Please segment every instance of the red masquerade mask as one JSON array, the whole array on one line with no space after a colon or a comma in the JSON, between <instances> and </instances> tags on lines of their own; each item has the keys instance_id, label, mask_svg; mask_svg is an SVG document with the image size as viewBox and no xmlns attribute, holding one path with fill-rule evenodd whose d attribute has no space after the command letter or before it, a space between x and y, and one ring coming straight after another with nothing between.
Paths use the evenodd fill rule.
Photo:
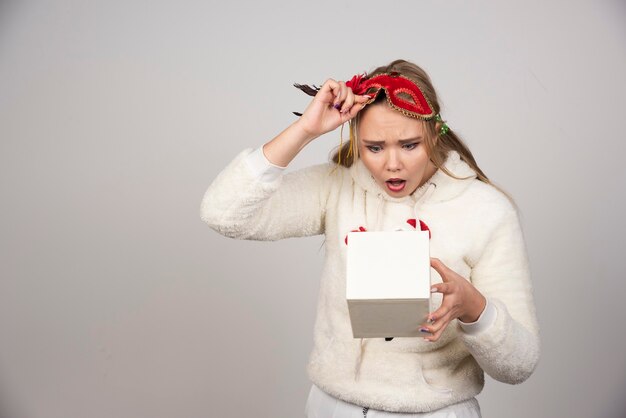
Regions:
<instances>
[{"instance_id":1,"label":"red masquerade mask","mask_svg":"<svg viewBox=\"0 0 626 418\"><path fill-rule=\"evenodd\" d=\"M409 79L395 72L387 74L381 74L365 80L366 74L360 75L356 75L345 84L356 94L361 95L367 94L373 97L367 104L373 102L381 91L384 90L389 105L407 116L415 118L429 120L435 116L434 110L428 100L416 84Z\"/></svg>"},{"instance_id":2,"label":"red masquerade mask","mask_svg":"<svg viewBox=\"0 0 626 418\"><path fill-rule=\"evenodd\" d=\"M438 121L443 123L438 134L443 136L448 133L449 128L441 118L439 114L435 114L433 107L415 82L395 72L380 74L366 80L367 74L361 74L353 76L346 84L355 94L372 96L365 104L371 104L383 89L389 106L409 117L426 120L430 120L434 118ZM315 96L321 87L294 83L294 86L311 96ZM350 146L346 155L350 157L355 146L355 137L354 127L351 120L350 125ZM340 150L343 146L343 134L341 134ZM341 164L341 154L338 154L338 164ZM303 115L298 112L292 112L299 117Z\"/></svg>"}]
</instances>

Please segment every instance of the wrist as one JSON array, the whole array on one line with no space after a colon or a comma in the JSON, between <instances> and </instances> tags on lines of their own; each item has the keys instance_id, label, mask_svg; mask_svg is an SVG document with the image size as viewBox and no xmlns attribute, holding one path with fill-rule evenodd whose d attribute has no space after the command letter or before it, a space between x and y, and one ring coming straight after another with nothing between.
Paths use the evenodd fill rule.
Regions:
<instances>
[{"instance_id":1,"label":"wrist","mask_svg":"<svg viewBox=\"0 0 626 418\"><path fill-rule=\"evenodd\" d=\"M486 298L482 294L478 293L475 304L473 302L471 309L466 313L458 318L461 322L467 323L471 323L477 321L480 316L483 312L486 306Z\"/></svg>"},{"instance_id":2,"label":"wrist","mask_svg":"<svg viewBox=\"0 0 626 418\"><path fill-rule=\"evenodd\" d=\"M305 128L302 123L300 118L293 123L290 127L293 131L296 138L297 137L301 143L302 147L306 146L309 143L318 137L320 135L312 133Z\"/></svg>"},{"instance_id":3,"label":"wrist","mask_svg":"<svg viewBox=\"0 0 626 418\"><path fill-rule=\"evenodd\" d=\"M287 167L295 157L313 138L303 130L301 126L294 122L286 128L277 136L263 146L263 153L268 161L272 164L281 167Z\"/></svg>"}]
</instances>

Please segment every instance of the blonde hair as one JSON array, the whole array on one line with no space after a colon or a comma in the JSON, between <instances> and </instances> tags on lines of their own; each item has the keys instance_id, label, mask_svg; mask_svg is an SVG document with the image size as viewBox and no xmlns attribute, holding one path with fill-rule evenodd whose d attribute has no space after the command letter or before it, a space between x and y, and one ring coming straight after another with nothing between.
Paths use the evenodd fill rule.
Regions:
<instances>
[{"instance_id":1,"label":"blonde hair","mask_svg":"<svg viewBox=\"0 0 626 418\"><path fill-rule=\"evenodd\" d=\"M515 205L513 198L499 186L493 184L480 168L468 147L450 127L445 134L439 134L444 122L433 118L429 120L418 119L423 125L425 135L424 144L430 159L437 168L442 170L446 174L457 179L463 179L457 177L444 167L445 160L449 151L453 150L458 152L462 160L470 166L477 174L479 180L494 187L501 192ZM398 59L387 65L379 67L367 75L368 78L385 73L396 72L403 76L412 80L420 89L427 98L436 114L440 113L440 105L438 101L436 92L428 75L421 67L405 60ZM363 112L359 112L349 123L349 142L340 145L334 149L334 155L330 158L336 164L349 167L359 158L358 149L357 129ZM384 89L379 94L374 102L367 106L386 104Z\"/></svg>"}]
</instances>

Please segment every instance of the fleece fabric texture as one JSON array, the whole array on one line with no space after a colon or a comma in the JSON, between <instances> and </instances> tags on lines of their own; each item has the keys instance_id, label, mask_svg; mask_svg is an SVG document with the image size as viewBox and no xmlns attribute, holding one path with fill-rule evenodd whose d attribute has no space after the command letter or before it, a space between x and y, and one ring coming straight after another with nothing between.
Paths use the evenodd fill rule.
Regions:
<instances>
[{"instance_id":1,"label":"fleece fabric texture","mask_svg":"<svg viewBox=\"0 0 626 418\"><path fill-rule=\"evenodd\" d=\"M450 150L444 166L459 179L448 176L440 169L411 195L400 198L389 196L376 182L360 159L348 168L331 163L319 164L262 181L245 161L254 150L247 147L213 180L201 202L201 217L212 229L227 237L252 240L271 240L325 234L325 263L321 279L314 333L314 345L306 369L312 382L325 392L344 401L374 409L395 412L428 412L474 397L483 389L485 372L496 380L512 384L521 383L529 377L537 365L540 349L539 331L534 306L527 253L518 214L511 202L498 190L476 178L476 174L457 152ZM398 212L397 208L407 206L414 218L424 221L431 231L430 254L468 280L487 298L496 311L494 323L477 333L463 332L458 320L452 320L437 342L428 342L421 338L353 339L346 299L346 234L362 226L369 231L383 230L386 225L404 223L405 219L388 219ZM433 310L441 305L442 295L436 292L432 297ZM438 273L431 267L431 283L443 282Z\"/></svg>"}]
</instances>

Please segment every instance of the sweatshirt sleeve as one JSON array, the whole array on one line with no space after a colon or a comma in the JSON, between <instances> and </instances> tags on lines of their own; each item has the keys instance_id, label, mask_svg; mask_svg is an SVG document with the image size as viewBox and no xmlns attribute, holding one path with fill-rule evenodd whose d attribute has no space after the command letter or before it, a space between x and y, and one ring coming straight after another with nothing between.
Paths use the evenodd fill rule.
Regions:
<instances>
[{"instance_id":1,"label":"sweatshirt sleeve","mask_svg":"<svg viewBox=\"0 0 626 418\"><path fill-rule=\"evenodd\" d=\"M264 157L259 149L247 148L238 154L218 175L209 186L202 199L200 210L201 219L217 232L227 237L239 239L272 241L285 238L318 235L324 232L325 209L330 185L331 163L315 165L286 174L282 172L284 168L270 164Z\"/></svg>"},{"instance_id":2,"label":"sweatshirt sleeve","mask_svg":"<svg viewBox=\"0 0 626 418\"><path fill-rule=\"evenodd\" d=\"M258 179L262 182L270 182L281 176L287 167L278 166L270 162L265 156L263 151L263 147L259 147L244 158L245 163L248 165L252 172L254 177Z\"/></svg>"},{"instance_id":3,"label":"sweatshirt sleeve","mask_svg":"<svg viewBox=\"0 0 626 418\"><path fill-rule=\"evenodd\" d=\"M473 322L469 323L462 322L460 319L458 321L462 330L468 334L477 334L487 329L492 326L495 321L497 314L496 309L492 303L490 303L488 298L486 298L486 304L484 309L477 320Z\"/></svg>"},{"instance_id":4,"label":"sweatshirt sleeve","mask_svg":"<svg viewBox=\"0 0 626 418\"><path fill-rule=\"evenodd\" d=\"M494 311L492 324L476 333L460 332L460 337L470 352L485 372L498 381L513 384L522 383L532 374L539 360L540 346L539 331L532 294L528 257L517 211L511 208L502 218L491 234L490 238L482 254L472 269L470 278L473 284L489 301Z\"/></svg>"}]
</instances>

